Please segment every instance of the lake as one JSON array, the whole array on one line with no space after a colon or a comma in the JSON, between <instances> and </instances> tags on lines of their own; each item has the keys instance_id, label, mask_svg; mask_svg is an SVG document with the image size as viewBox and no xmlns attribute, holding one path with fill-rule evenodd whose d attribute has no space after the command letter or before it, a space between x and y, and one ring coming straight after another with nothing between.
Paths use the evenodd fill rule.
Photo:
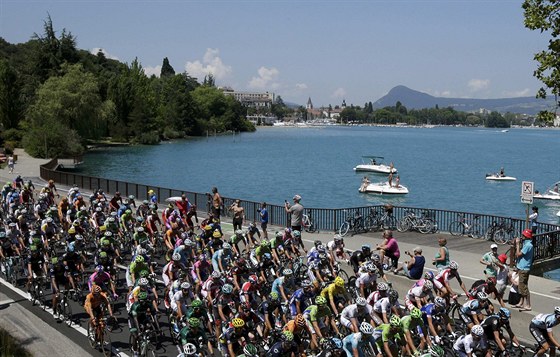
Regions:
<instances>
[{"instance_id":1,"label":"lake","mask_svg":"<svg viewBox=\"0 0 560 357\"><path fill-rule=\"evenodd\" d=\"M309 208L335 208L363 206L388 202L397 205L466 211L523 218L526 206L520 202L521 181L533 181L537 190L543 191L560 179L560 131L539 129L509 129L508 133L497 129L440 127L430 128L333 126L304 128L286 127L259 127L257 132L189 139L167 142L154 146L138 146L97 149L86 154L80 170L87 174L121 180L199 192L209 192L212 186L217 186L222 196L280 204L297 193L303 197L302 204ZM401 183L410 189L409 195L394 197L358 193L363 174L353 172L353 167L361 163L361 155L384 156L387 163L392 161L399 172ZM560 210L560 203L534 201L540 210L540 222L559 223L555 214ZM516 182L494 182L485 180L485 174L498 171L503 165L506 174L517 178ZM386 175L369 174L371 182L386 180Z\"/></svg>"}]
</instances>

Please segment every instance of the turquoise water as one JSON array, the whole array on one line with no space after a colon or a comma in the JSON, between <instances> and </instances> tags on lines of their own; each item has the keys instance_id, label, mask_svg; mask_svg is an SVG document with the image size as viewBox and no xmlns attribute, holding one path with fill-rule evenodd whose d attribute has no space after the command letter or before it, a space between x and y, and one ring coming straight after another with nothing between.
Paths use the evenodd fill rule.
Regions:
<instances>
[{"instance_id":1,"label":"turquoise water","mask_svg":"<svg viewBox=\"0 0 560 357\"><path fill-rule=\"evenodd\" d=\"M525 129L511 129L506 134L496 129L458 128L327 127L323 128L264 128L252 133L167 142L157 146L143 146L94 150L87 154L81 170L88 174L116 179L199 192L207 192L216 185L224 196L280 204L297 193L303 197L302 203L307 207L349 207L390 202L397 205L451 209L524 218L526 205L520 203L521 181L533 181L537 190L544 190L553 183L560 180L560 132L555 130ZM396 197L362 194L357 192L364 174L356 174L352 168L361 162L361 155L383 156L398 168L402 183L411 191L407 196ZM540 222L559 223L555 213L560 209L560 205L549 202L535 202L540 208ZM485 180L485 173L498 171L503 165L507 175L517 177L516 182L493 182ZM372 182L386 179L383 175L369 174Z\"/></svg>"}]
</instances>

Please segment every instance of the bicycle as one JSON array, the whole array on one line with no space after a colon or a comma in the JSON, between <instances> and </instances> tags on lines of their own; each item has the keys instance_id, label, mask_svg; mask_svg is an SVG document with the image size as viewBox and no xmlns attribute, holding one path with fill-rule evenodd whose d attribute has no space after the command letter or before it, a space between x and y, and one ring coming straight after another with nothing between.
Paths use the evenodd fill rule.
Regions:
<instances>
[{"instance_id":1,"label":"bicycle","mask_svg":"<svg viewBox=\"0 0 560 357\"><path fill-rule=\"evenodd\" d=\"M44 290L45 290L45 276L37 276L39 277L34 276L33 280L32 280L30 292L32 305L39 304L45 311L46 307L46 299Z\"/></svg>"},{"instance_id":2,"label":"bicycle","mask_svg":"<svg viewBox=\"0 0 560 357\"><path fill-rule=\"evenodd\" d=\"M134 336L135 335L131 334L129 340L129 345L132 351L135 342L136 342L137 348L136 354L141 357L155 357L156 355L157 334L155 330L150 322L145 325L140 325L138 334L137 341L134 340Z\"/></svg>"},{"instance_id":3,"label":"bicycle","mask_svg":"<svg viewBox=\"0 0 560 357\"><path fill-rule=\"evenodd\" d=\"M478 222L480 215L475 215L471 221L467 221L464 216L464 214L458 213L458 220L454 221L449 224L448 230L452 236L459 236L466 235L472 238L479 239L483 237L483 231L482 227Z\"/></svg>"},{"instance_id":4,"label":"bicycle","mask_svg":"<svg viewBox=\"0 0 560 357\"><path fill-rule=\"evenodd\" d=\"M363 218L359 211L355 211L354 215L348 215L345 220L342 224L339 229L339 233L342 237L346 236L349 231L352 230L353 234L357 234L361 232L366 231Z\"/></svg>"},{"instance_id":5,"label":"bicycle","mask_svg":"<svg viewBox=\"0 0 560 357\"><path fill-rule=\"evenodd\" d=\"M303 215L302 221L302 225L305 231L309 233L319 232L319 231L316 226L314 220L311 215L311 210L308 210L306 214Z\"/></svg>"},{"instance_id":6,"label":"bicycle","mask_svg":"<svg viewBox=\"0 0 560 357\"><path fill-rule=\"evenodd\" d=\"M396 218L392 214L392 209L385 208L384 212L382 215L371 207L369 215L366 217L366 221L365 225L368 230L373 230L377 231L380 230L389 229L394 230L397 226L397 222Z\"/></svg>"},{"instance_id":7,"label":"bicycle","mask_svg":"<svg viewBox=\"0 0 560 357\"><path fill-rule=\"evenodd\" d=\"M12 284L15 287L17 284L18 275L17 268L19 265L19 257L6 257L6 259L2 261L3 269L3 274L5 278L5 280Z\"/></svg>"},{"instance_id":8,"label":"bicycle","mask_svg":"<svg viewBox=\"0 0 560 357\"><path fill-rule=\"evenodd\" d=\"M90 319L88 324L87 335L89 343L92 348L97 350L99 346L104 356L112 356L112 344L109 332L106 327L106 322L105 318L98 319L98 322L94 325Z\"/></svg>"},{"instance_id":9,"label":"bicycle","mask_svg":"<svg viewBox=\"0 0 560 357\"><path fill-rule=\"evenodd\" d=\"M515 236L515 229L512 223L506 224L504 219L501 219L500 223L492 222L485 236L485 240L492 240L499 244L508 244L514 240Z\"/></svg>"},{"instance_id":10,"label":"bicycle","mask_svg":"<svg viewBox=\"0 0 560 357\"><path fill-rule=\"evenodd\" d=\"M399 232L403 232L411 230L416 230L423 234L432 233L434 228L434 223L431 218L426 218L426 214L424 212L422 216L418 217L413 210L408 209L404 211L407 213L402 219L398 221L396 227Z\"/></svg>"},{"instance_id":11,"label":"bicycle","mask_svg":"<svg viewBox=\"0 0 560 357\"><path fill-rule=\"evenodd\" d=\"M64 322L69 326L71 326L73 321L73 315L71 306L67 294L73 294L72 290L67 291L62 289L59 293L59 299L56 306L56 309L62 322Z\"/></svg>"}]
</instances>

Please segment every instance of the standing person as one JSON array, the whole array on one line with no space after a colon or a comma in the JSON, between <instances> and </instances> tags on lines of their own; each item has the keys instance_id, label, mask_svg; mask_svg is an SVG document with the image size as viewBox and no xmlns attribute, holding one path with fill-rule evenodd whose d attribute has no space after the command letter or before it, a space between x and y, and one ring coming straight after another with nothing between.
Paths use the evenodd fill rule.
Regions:
<instances>
[{"instance_id":1,"label":"standing person","mask_svg":"<svg viewBox=\"0 0 560 357\"><path fill-rule=\"evenodd\" d=\"M232 218L233 227L234 231L242 229L243 222L245 217L244 214L244 208L240 205L241 202L238 198L231 206L229 209L233 214L233 220Z\"/></svg>"},{"instance_id":2,"label":"standing person","mask_svg":"<svg viewBox=\"0 0 560 357\"><path fill-rule=\"evenodd\" d=\"M391 259L391 264L386 270L392 269L396 269L398 266L398 261L400 257L400 252L397 241L393 236L393 232L390 230L385 230L383 233L384 242L380 244L378 244L376 249L380 251L380 260L383 265L384 263L384 258L387 257Z\"/></svg>"},{"instance_id":3,"label":"standing person","mask_svg":"<svg viewBox=\"0 0 560 357\"><path fill-rule=\"evenodd\" d=\"M396 177L395 183L395 187L398 188L400 187L400 177L398 174Z\"/></svg>"},{"instance_id":4,"label":"standing person","mask_svg":"<svg viewBox=\"0 0 560 357\"><path fill-rule=\"evenodd\" d=\"M402 266L394 270L394 273L397 274L402 270L404 270L405 275L411 279L417 280L422 278L423 271L425 263L425 259L422 254L422 250L421 247L415 247L412 254L406 250L405 254L409 255L411 259L407 262L403 263Z\"/></svg>"},{"instance_id":5,"label":"standing person","mask_svg":"<svg viewBox=\"0 0 560 357\"><path fill-rule=\"evenodd\" d=\"M218 191L217 187L213 187L212 190L212 195L213 193L212 200L212 214L214 218L219 219L220 219L221 209L223 205L223 201Z\"/></svg>"},{"instance_id":6,"label":"standing person","mask_svg":"<svg viewBox=\"0 0 560 357\"><path fill-rule=\"evenodd\" d=\"M392 183L393 177L393 173L391 169L388 177L388 181L389 187L393 187Z\"/></svg>"},{"instance_id":7,"label":"standing person","mask_svg":"<svg viewBox=\"0 0 560 357\"><path fill-rule=\"evenodd\" d=\"M498 256L498 259L501 264L498 269L496 279L497 279L496 286L497 293L496 298L502 307L505 307L505 304L503 300L503 296L508 284L509 269L506 263L507 259L507 254L502 254Z\"/></svg>"},{"instance_id":8,"label":"standing person","mask_svg":"<svg viewBox=\"0 0 560 357\"><path fill-rule=\"evenodd\" d=\"M268 217L267 205L265 201L261 203L261 208L256 211L259 213L261 225L261 228L263 232L263 237L264 239L268 239L267 229L268 223L269 218Z\"/></svg>"},{"instance_id":9,"label":"standing person","mask_svg":"<svg viewBox=\"0 0 560 357\"><path fill-rule=\"evenodd\" d=\"M493 277L497 277L497 268L502 265L498 258L498 246L495 244L491 244L491 251L484 254L482 258L480 259L480 263L486 266L483 272L486 276L486 278Z\"/></svg>"},{"instance_id":10,"label":"standing person","mask_svg":"<svg viewBox=\"0 0 560 357\"><path fill-rule=\"evenodd\" d=\"M13 173L14 167L14 159L13 155L10 155L8 158L8 163L9 173Z\"/></svg>"},{"instance_id":11,"label":"standing person","mask_svg":"<svg viewBox=\"0 0 560 357\"><path fill-rule=\"evenodd\" d=\"M300 204L301 196L296 194L293 198L294 203L291 207L287 201L285 201L285 211L289 214L291 214L291 227L292 231L296 230L301 232L302 222L304 207Z\"/></svg>"},{"instance_id":12,"label":"standing person","mask_svg":"<svg viewBox=\"0 0 560 357\"><path fill-rule=\"evenodd\" d=\"M538 207L534 206L532 208L532 214L529 215L529 219L530 221L532 234L536 234L537 230L538 222L537 224L538 212Z\"/></svg>"},{"instance_id":13,"label":"standing person","mask_svg":"<svg viewBox=\"0 0 560 357\"><path fill-rule=\"evenodd\" d=\"M529 229L525 229L522 233L522 237L517 238L515 241L515 245L517 262L516 266L519 276L519 288L520 300L519 304L514 306L520 308L520 311L531 311L530 294L528 287L529 274L533 261L533 257L534 249L532 239L532 231Z\"/></svg>"},{"instance_id":14,"label":"standing person","mask_svg":"<svg viewBox=\"0 0 560 357\"><path fill-rule=\"evenodd\" d=\"M438 242L440 247L434 258L432 262L436 267L439 271L441 271L449 266L450 263L449 252L448 248L446 246L447 242L446 238L442 237L438 239Z\"/></svg>"}]
</instances>

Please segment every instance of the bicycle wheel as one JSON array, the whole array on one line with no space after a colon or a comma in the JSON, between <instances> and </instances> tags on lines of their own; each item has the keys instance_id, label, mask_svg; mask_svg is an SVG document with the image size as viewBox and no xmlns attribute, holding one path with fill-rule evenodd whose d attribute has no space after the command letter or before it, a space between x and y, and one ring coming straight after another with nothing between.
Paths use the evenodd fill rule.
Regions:
<instances>
[{"instance_id":1,"label":"bicycle wheel","mask_svg":"<svg viewBox=\"0 0 560 357\"><path fill-rule=\"evenodd\" d=\"M458 221L453 221L455 222L451 222L448 228L448 232L449 231L451 235L456 236L460 236L464 234L464 226L462 222Z\"/></svg>"},{"instance_id":2,"label":"bicycle wheel","mask_svg":"<svg viewBox=\"0 0 560 357\"><path fill-rule=\"evenodd\" d=\"M361 219L357 219L353 227L353 235L359 234L363 232L364 230L363 220Z\"/></svg>"},{"instance_id":3,"label":"bicycle wheel","mask_svg":"<svg viewBox=\"0 0 560 357\"><path fill-rule=\"evenodd\" d=\"M112 356L112 345L111 338L109 332L105 329L104 328L101 337L100 346L104 355L108 357Z\"/></svg>"},{"instance_id":4,"label":"bicycle wheel","mask_svg":"<svg viewBox=\"0 0 560 357\"><path fill-rule=\"evenodd\" d=\"M366 231L367 232L373 229L374 227L374 218L371 216L367 216L365 219L364 224L364 228Z\"/></svg>"},{"instance_id":5,"label":"bicycle wheel","mask_svg":"<svg viewBox=\"0 0 560 357\"><path fill-rule=\"evenodd\" d=\"M474 224L470 227L469 232L469 236L475 239L481 239L484 235L482 226L479 224Z\"/></svg>"},{"instance_id":6,"label":"bicycle wheel","mask_svg":"<svg viewBox=\"0 0 560 357\"><path fill-rule=\"evenodd\" d=\"M313 220L310 219L309 222L308 231L309 233L313 233L317 231L317 229L316 225L315 225Z\"/></svg>"},{"instance_id":7,"label":"bicycle wheel","mask_svg":"<svg viewBox=\"0 0 560 357\"><path fill-rule=\"evenodd\" d=\"M310 223L308 215L304 214L302 217L302 225L305 231L308 232L309 232L309 229Z\"/></svg>"},{"instance_id":8,"label":"bicycle wheel","mask_svg":"<svg viewBox=\"0 0 560 357\"><path fill-rule=\"evenodd\" d=\"M71 326L73 321L73 315L72 311L71 306L66 298L64 298L62 302L60 304L59 303L60 307L59 313L61 313L63 321L69 326Z\"/></svg>"},{"instance_id":9,"label":"bicycle wheel","mask_svg":"<svg viewBox=\"0 0 560 357\"><path fill-rule=\"evenodd\" d=\"M490 241L495 239L495 231L493 227L490 227L486 232L484 236L484 238L486 241Z\"/></svg>"},{"instance_id":10,"label":"bicycle wheel","mask_svg":"<svg viewBox=\"0 0 560 357\"><path fill-rule=\"evenodd\" d=\"M343 237L345 237L347 234L350 228L350 223L347 221L340 226L339 230L339 234Z\"/></svg>"},{"instance_id":11,"label":"bicycle wheel","mask_svg":"<svg viewBox=\"0 0 560 357\"><path fill-rule=\"evenodd\" d=\"M410 225L408 219L405 217L403 218L397 222L396 227L399 232L404 232L409 230L410 229Z\"/></svg>"},{"instance_id":12,"label":"bicycle wheel","mask_svg":"<svg viewBox=\"0 0 560 357\"><path fill-rule=\"evenodd\" d=\"M387 216L383 223L383 228L392 230L396 229L397 221L395 217L393 216Z\"/></svg>"},{"instance_id":13,"label":"bicycle wheel","mask_svg":"<svg viewBox=\"0 0 560 357\"><path fill-rule=\"evenodd\" d=\"M499 244L504 244L507 242L506 233L503 229L500 229L496 231L493 236L494 242L498 243Z\"/></svg>"},{"instance_id":14,"label":"bicycle wheel","mask_svg":"<svg viewBox=\"0 0 560 357\"><path fill-rule=\"evenodd\" d=\"M95 334L96 330L95 328L90 321L89 323L88 321L87 337L91 347L95 349L96 345L96 341Z\"/></svg>"},{"instance_id":15,"label":"bicycle wheel","mask_svg":"<svg viewBox=\"0 0 560 357\"><path fill-rule=\"evenodd\" d=\"M344 270L340 270L338 273L338 276L342 278L345 282L347 284L348 284L349 278L348 274Z\"/></svg>"},{"instance_id":16,"label":"bicycle wheel","mask_svg":"<svg viewBox=\"0 0 560 357\"><path fill-rule=\"evenodd\" d=\"M433 222L430 220L423 220L421 225L418 228L420 233L425 234L431 233L433 229Z\"/></svg>"}]
</instances>

